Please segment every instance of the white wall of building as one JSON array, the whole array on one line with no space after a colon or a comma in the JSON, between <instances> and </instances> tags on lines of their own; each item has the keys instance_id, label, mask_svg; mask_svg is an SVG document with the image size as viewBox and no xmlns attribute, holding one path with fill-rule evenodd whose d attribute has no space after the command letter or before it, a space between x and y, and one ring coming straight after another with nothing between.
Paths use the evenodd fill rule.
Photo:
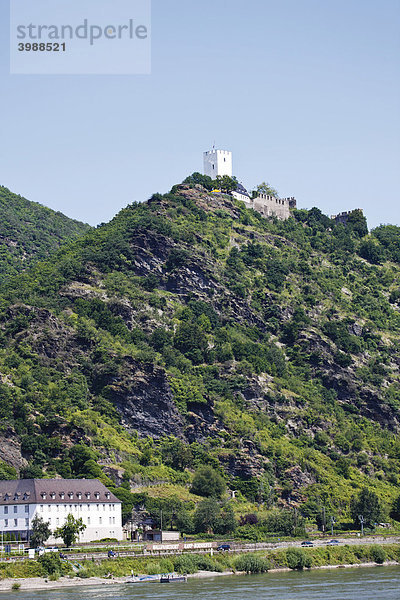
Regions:
<instances>
[{"instance_id":1,"label":"white wall of building","mask_svg":"<svg viewBox=\"0 0 400 600\"><path fill-rule=\"evenodd\" d=\"M121 503L85 502L75 502L68 503L48 504L44 502L39 504L25 504L5 506L0 506L0 530L4 534L30 530L33 518L38 514L44 521L49 522L49 526L52 531L64 524L68 514L72 514L75 518L81 518L86 527L79 538L79 542L88 542L110 537L123 540L122 528ZM61 542L62 540L51 537L47 543Z\"/></svg>"},{"instance_id":2,"label":"white wall of building","mask_svg":"<svg viewBox=\"0 0 400 600\"><path fill-rule=\"evenodd\" d=\"M218 176L222 176L227 175L232 178L232 152L223 150L218 150L214 149L204 153L203 157L204 159L204 174L214 179Z\"/></svg>"}]
</instances>

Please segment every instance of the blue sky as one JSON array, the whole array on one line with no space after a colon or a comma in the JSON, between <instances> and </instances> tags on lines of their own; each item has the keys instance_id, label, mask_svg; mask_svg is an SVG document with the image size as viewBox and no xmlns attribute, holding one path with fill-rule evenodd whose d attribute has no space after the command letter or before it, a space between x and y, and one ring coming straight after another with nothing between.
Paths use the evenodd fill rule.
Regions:
<instances>
[{"instance_id":1,"label":"blue sky","mask_svg":"<svg viewBox=\"0 0 400 600\"><path fill-rule=\"evenodd\" d=\"M164 192L195 170L202 170L202 153L215 143L219 148L233 150L234 174L250 188L266 179L284 196L295 195L300 207L318 206L327 214L358 207L364 208L370 227L389 222L399 224L400 161L400 4L399 0L184 0L152 0L152 75L120 76L9 75L9 1L0 0L0 183L15 192L91 224L108 221L126 204L147 199L154 192Z\"/></svg>"}]
</instances>

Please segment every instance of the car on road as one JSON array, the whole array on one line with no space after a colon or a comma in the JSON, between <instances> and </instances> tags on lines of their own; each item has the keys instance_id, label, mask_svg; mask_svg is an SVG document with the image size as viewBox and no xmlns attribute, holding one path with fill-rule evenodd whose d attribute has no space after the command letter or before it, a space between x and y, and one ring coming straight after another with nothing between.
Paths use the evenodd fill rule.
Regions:
<instances>
[{"instance_id":1,"label":"car on road","mask_svg":"<svg viewBox=\"0 0 400 600\"><path fill-rule=\"evenodd\" d=\"M108 558L112 558L116 556L116 554L113 550L109 549L107 554L108 556Z\"/></svg>"},{"instance_id":2,"label":"car on road","mask_svg":"<svg viewBox=\"0 0 400 600\"><path fill-rule=\"evenodd\" d=\"M328 540L327 545L334 546L339 545L340 543L340 541L336 539L333 539L329 541Z\"/></svg>"},{"instance_id":3,"label":"car on road","mask_svg":"<svg viewBox=\"0 0 400 600\"><path fill-rule=\"evenodd\" d=\"M229 551L230 549L230 544L220 544L217 548L218 551Z\"/></svg>"},{"instance_id":4,"label":"car on road","mask_svg":"<svg viewBox=\"0 0 400 600\"><path fill-rule=\"evenodd\" d=\"M314 545L312 541L308 540L304 541L301 544L302 547L313 547Z\"/></svg>"}]
</instances>

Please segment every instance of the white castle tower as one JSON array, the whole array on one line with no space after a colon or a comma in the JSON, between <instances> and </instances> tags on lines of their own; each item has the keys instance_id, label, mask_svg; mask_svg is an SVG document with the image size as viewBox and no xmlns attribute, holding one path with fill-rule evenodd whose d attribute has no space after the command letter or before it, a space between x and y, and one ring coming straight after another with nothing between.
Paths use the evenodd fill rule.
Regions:
<instances>
[{"instance_id":1,"label":"white castle tower","mask_svg":"<svg viewBox=\"0 0 400 600\"><path fill-rule=\"evenodd\" d=\"M222 176L227 175L232 178L232 152L223 150L218 150L214 148L210 151L204 152L203 156L204 158L204 174L207 175L213 179L217 179L217 176Z\"/></svg>"}]
</instances>

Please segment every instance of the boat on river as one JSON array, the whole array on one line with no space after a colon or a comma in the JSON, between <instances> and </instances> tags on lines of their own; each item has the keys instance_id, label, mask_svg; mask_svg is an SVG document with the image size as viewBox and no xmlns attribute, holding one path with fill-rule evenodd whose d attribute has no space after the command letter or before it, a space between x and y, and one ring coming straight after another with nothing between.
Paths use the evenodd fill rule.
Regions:
<instances>
[{"instance_id":1,"label":"boat on river","mask_svg":"<svg viewBox=\"0 0 400 600\"><path fill-rule=\"evenodd\" d=\"M160 573L156 575L149 575L137 576L133 576L128 579L127 579L125 583L145 583L160 582L161 577Z\"/></svg>"},{"instance_id":2,"label":"boat on river","mask_svg":"<svg viewBox=\"0 0 400 600\"><path fill-rule=\"evenodd\" d=\"M183 582L187 582L187 577L188 576L175 573L172 573L168 574L163 574L160 579L160 582L163 583Z\"/></svg>"},{"instance_id":3,"label":"boat on river","mask_svg":"<svg viewBox=\"0 0 400 600\"><path fill-rule=\"evenodd\" d=\"M187 576L176 573L168 573L166 574L147 575L139 576L133 576L127 579L125 583L148 583L159 582L164 583L183 582L187 581Z\"/></svg>"}]
</instances>

